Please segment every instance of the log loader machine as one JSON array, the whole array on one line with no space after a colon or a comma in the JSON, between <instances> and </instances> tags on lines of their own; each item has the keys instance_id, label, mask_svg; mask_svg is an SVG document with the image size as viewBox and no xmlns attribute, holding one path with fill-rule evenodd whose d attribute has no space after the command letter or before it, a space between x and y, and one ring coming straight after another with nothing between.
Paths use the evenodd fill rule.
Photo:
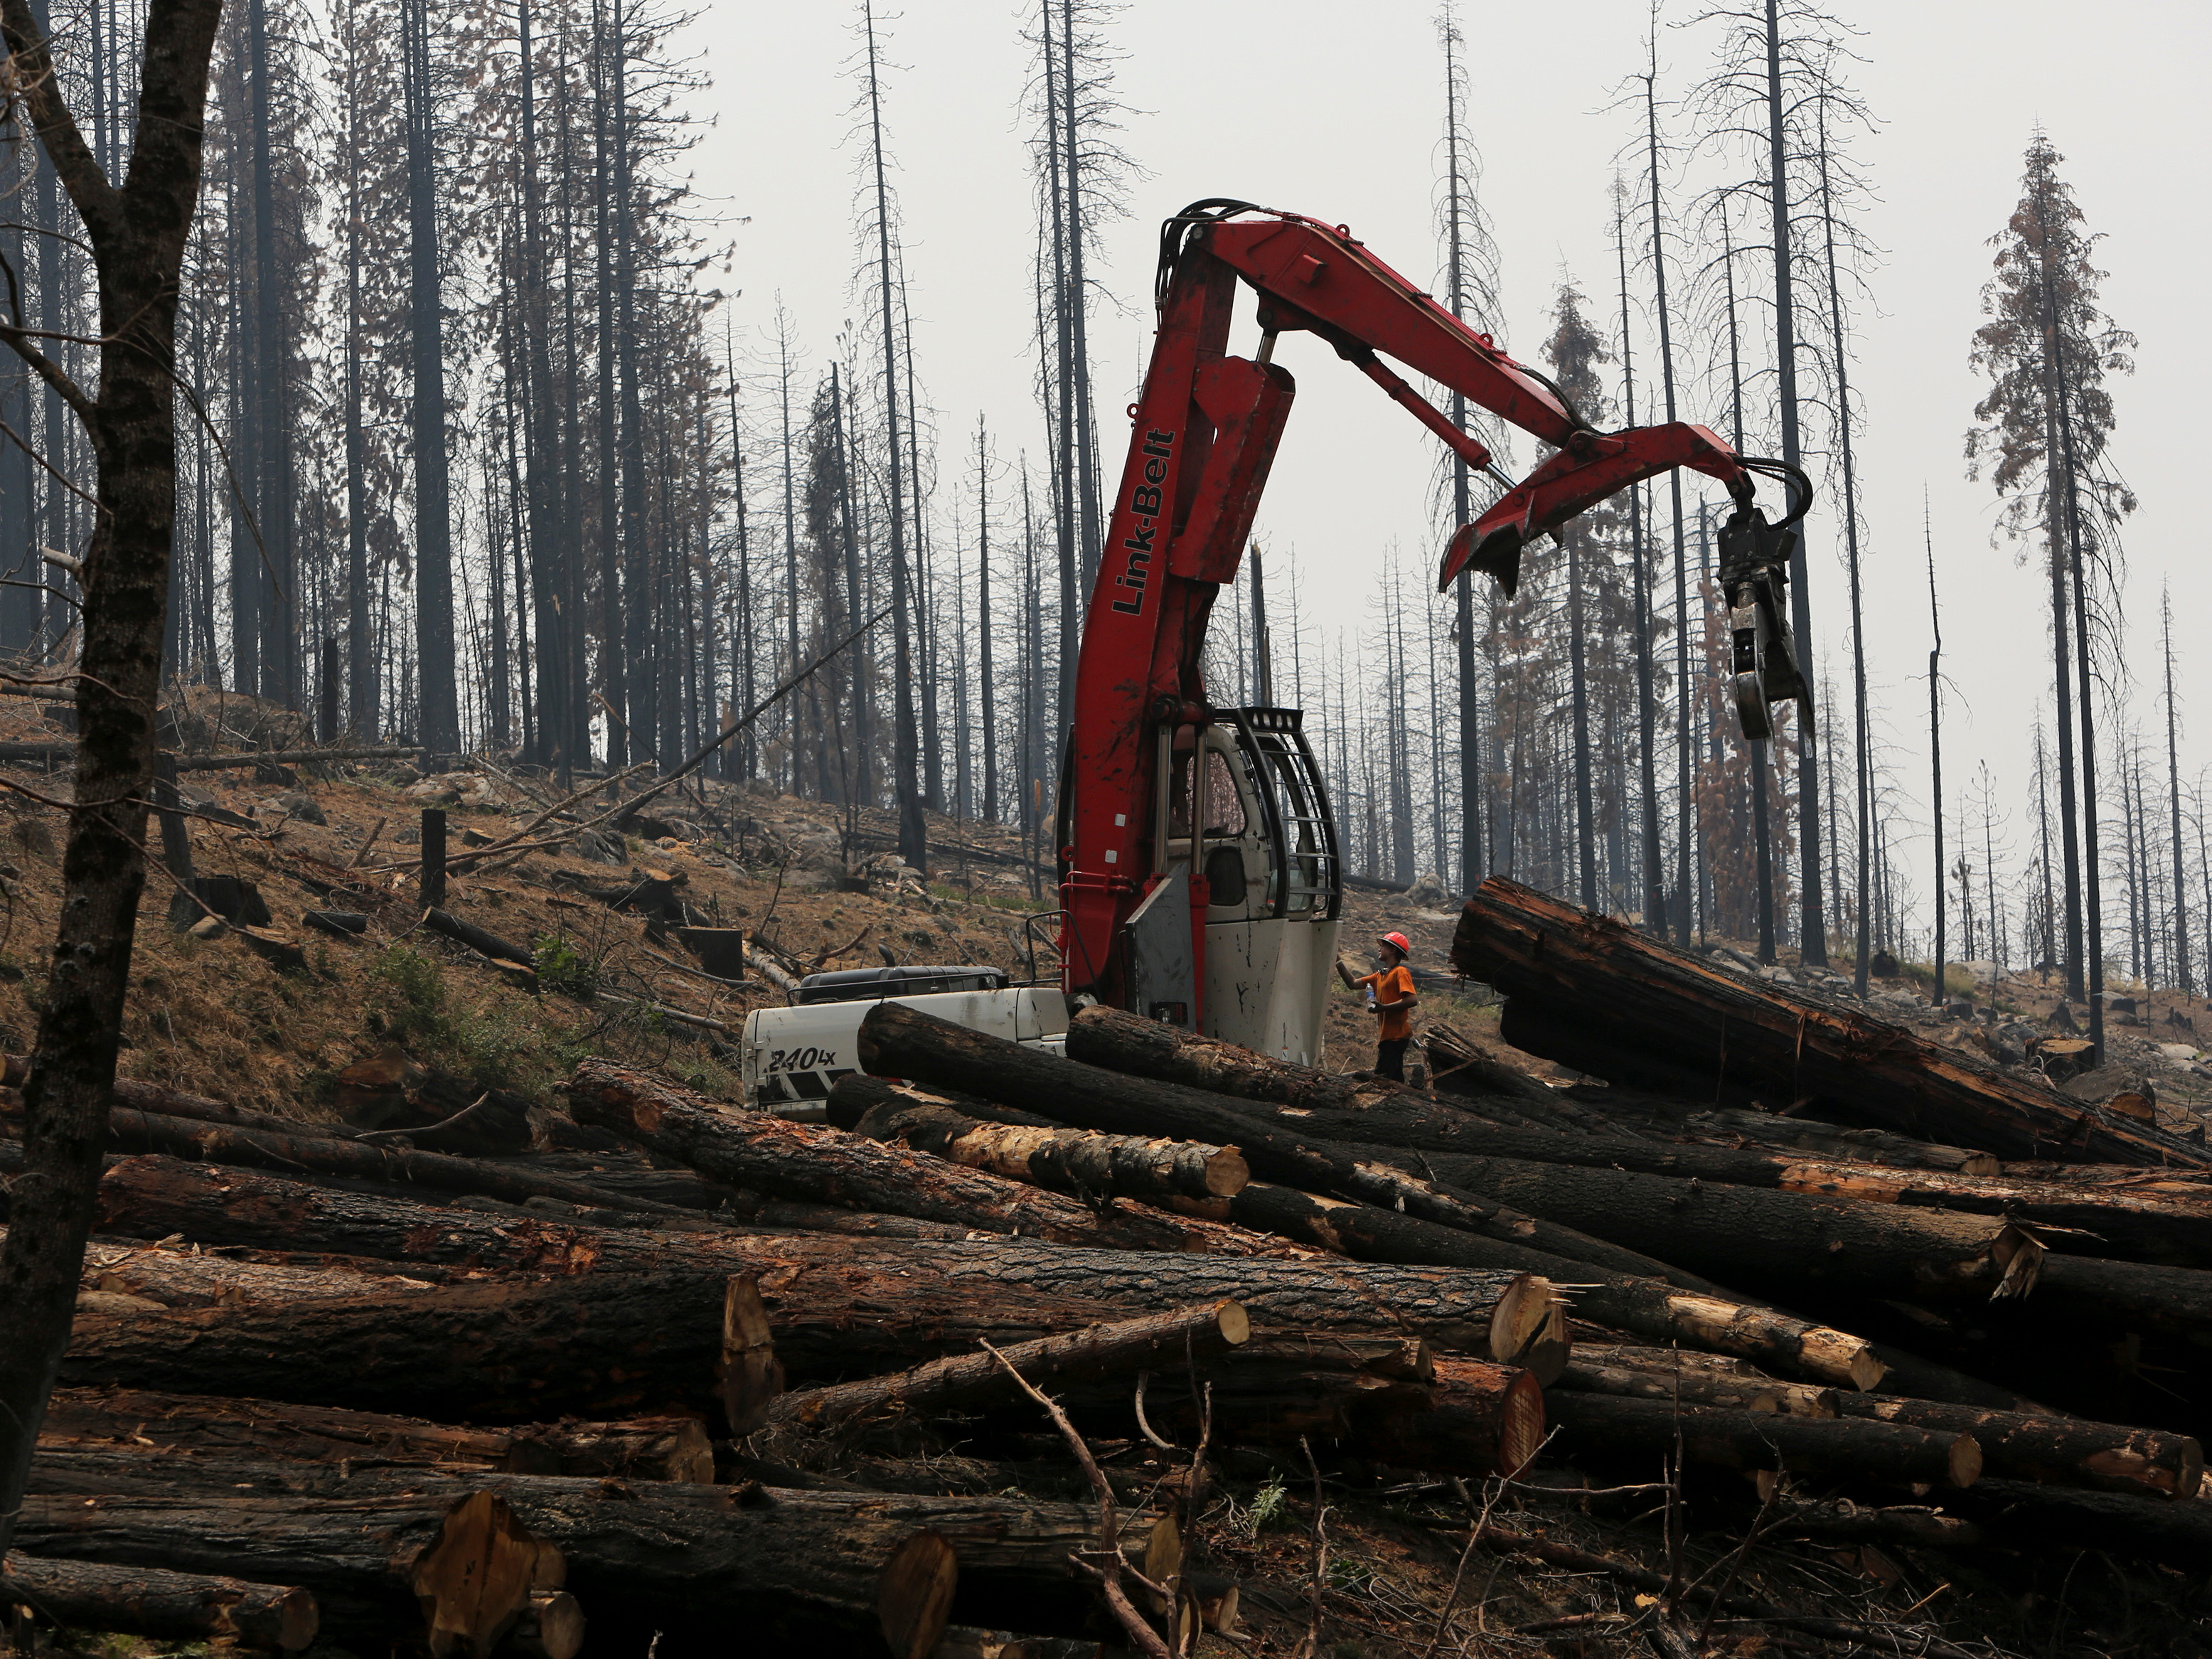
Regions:
<instances>
[{"instance_id":1,"label":"log loader machine","mask_svg":"<svg viewBox=\"0 0 2212 1659\"><path fill-rule=\"evenodd\" d=\"M1054 1047L1069 1008L1094 1001L1126 1008L1300 1064L1320 1059L1325 990L1334 963L1343 882L1341 854L1321 773L1295 708L1217 707L1199 667L1212 605L1237 573L1296 391L1291 373L1273 359L1281 334L1310 333L1365 374L1467 464L1505 486L1498 501L1450 538L1437 575L1442 590L1465 571L1484 571L1514 593L1525 545L1613 495L1676 466L1721 482L1735 503L1720 534L1720 585L1729 614L1731 694L1747 738L1771 736L1772 702L1796 701L1809 719L1809 690L1793 654L1787 592L1789 561L1812 490L1803 473L1777 461L1742 457L1707 428L1681 422L1600 433L1551 380L1510 356L1375 256L1346 226L1217 198L1194 204L1164 223L1156 290L1158 328L1085 622L1058 804L1060 996L1012 986L989 969L885 969L827 1004L756 1013L748 1023L746 1088L763 1106L818 1097L854 1060L852 1036L868 1002L901 994L914 974L916 1005L1036 1045ZM1385 356L1539 439L1553 453L1520 483L1390 367ZM1239 283L1255 293L1260 342L1251 358L1227 352ZM1789 486L1787 510L1771 523L1753 499L1761 474ZM835 1039L783 1029L810 1011ZM828 1062L778 1070L765 1063L777 1051Z\"/></svg>"}]
</instances>

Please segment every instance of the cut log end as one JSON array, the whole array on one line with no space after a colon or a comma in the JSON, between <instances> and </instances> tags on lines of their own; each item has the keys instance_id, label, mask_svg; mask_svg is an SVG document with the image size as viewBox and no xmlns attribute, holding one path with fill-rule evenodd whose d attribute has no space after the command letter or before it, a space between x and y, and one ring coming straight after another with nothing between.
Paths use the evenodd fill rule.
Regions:
<instances>
[{"instance_id":1,"label":"cut log end","mask_svg":"<svg viewBox=\"0 0 2212 1659\"><path fill-rule=\"evenodd\" d=\"M1249 1339L1251 1329L1249 1316L1240 1304L1233 1300L1224 1300L1219 1304L1216 1323L1224 1340L1231 1346L1241 1346Z\"/></svg>"},{"instance_id":2,"label":"cut log end","mask_svg":"<svg viewBox=\"0 0 2212 1659\"><path fill-rule=\"evenodd\" d=\"M1237 1148L1225 1146L1206 1159L1203 1167L1205 1188L1210 1195L1221 1198L1233 1197L1250 1182L1249 1166Z\"/></svg>"},{"instance_id":3,"label":"cut log end","mask_svg":"<svg viewBox=\"0 0 2212 1659\"><path fill-rule=\"evenodd\" d=\"M762 1426L775 1398L782 1392L784 1372L774 1352L770 1323L755 1279L751 1274L732 1275L726 1286L724 1308L720 1389L732 1436L740 1438Z\"/></svg>"},{"instance_id":4,"label":"cut log end","mask_svg":"<svg viewBox=\"0 0 2212 1659\"><path fill-rule=\"evenodd\" d=\"M528 1610L533 1591L556 1589L566 1568L559 1551L533 1538L500 1496L483 1491L462 1498L447 1515L438 1540L423 1553L411 1573L413 1589L426 1619L428 1647L434 1656L489 1653Z\"/></svg>"},{"instance_id":5,"label":"cut log end","mask_svg":"<svg viewBox=\"0 0 2212 1659\"><path fill-rule=\"evenodd\" d=\"M1498 1453L1498 1474L1506 1480L1515 1479L1533 1464L1540 1449L1547 1431L1543 1390L1534 1374L1522 1370L1510 1386L1501 1426Z\"/></svg>"},{"instance_id":6,"label":"cut log end","mask_svg":"<svg viewBox=\"0 0 2212 1659\"><path fill-rule=\"evenodd\" d=\"M586 1627L585 1615L576 1598L564 1590L533 1593L530 1607L518 1622L508 1643L511 1649L536 1659L574 1659L583 1647Z\"/></svg>"},{"instance_id":7,"label":"cut log end","mask_svg":"<svg viewBox=\"0 0 2212 1659\"><path fill-rule=\"evenodd\" d=\"M1815 1328L1801 1337L1799 1357L1803 1370L1824 1382L1847 1386L1862 1392L1873 1390L1888 1370L1865 1340L1826 1328Z\"/></svg>"},{"instance_id":8,"label":"cut log end","mask_svg":"<svg viewBox=\"0 0 2212 1659\"><path fill-rule=\"evenodd\" d=\"M1538 1275L1529 1275L1512 1285L1501 1296L1492 1314L1490 1338L1491 1358L1498 1364L1520 1367L1533 1373L1540 1383L1554 1382L1567 1362L1571 1346L1563 1302L1551 1280Z\"/></svg>"},{"instance_id":9,"label":"cut log end","mask_svg":"<svg viewBox=\"0 0 2212 1659\"><path fill-rule=\"evenodd\" d=\"M941 1533L926 1530L915 1533L895 1550L880 1571L878 1583L878 1610L884 1638L895 1659L929 1659L944 1635L958 1578L958 1565L953 1546Z\"/></svg>"},{"instance_id":10,"label":"cut log end","mask_svg":"<svg viewBox=\"0 0 2212 1659\"><path fill-rule=\"evenodd\" d=\"M273 1603L276 1618L275 1639L277 1649L285 1653L301 1652L313 1644L319 1628L319 1614L314 1595L304 1587L284 1588Z\"/></svg>"},{"instance_id":11,"label":"cut log end","mask_svg":"<svg viewBox=\"0 0 2212 1659\"><path fill-rule=\"evenodd\" d=\"M1983 1468L1984 1455L1978 1441L1971 1435L1959 1435L1950 1446L1948 1455L1951 1484L1962 1488L1972 1486L1979 1478Z\"/></svg>"}]
</instances>

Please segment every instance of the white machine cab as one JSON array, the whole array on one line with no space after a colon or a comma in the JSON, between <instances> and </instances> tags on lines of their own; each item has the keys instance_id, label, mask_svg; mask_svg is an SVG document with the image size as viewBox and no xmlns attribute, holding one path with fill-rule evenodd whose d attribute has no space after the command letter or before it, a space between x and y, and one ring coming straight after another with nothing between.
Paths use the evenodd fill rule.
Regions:
<instances>
[{"instance_id":1,"label":"white machine cab","mask_svg":"<svg viewBox=\"0 0 2212 1659\"><path fill-rule=\"evenodd\" d=\"M800 981L789 1006L763 1008L746 1018L741 1042L743 1098L747 1105L790 1118L819 1121L836 1079L859 1069L858 1032L865 1016L878 1002L890 1000L966 1027L1029 1046L1058 1052L1064 1049L1068 1016L1066 997L1056 985L1014 983L1005 970L988 965L891 967L815 974Z\"/></svg>"}]
</instances>

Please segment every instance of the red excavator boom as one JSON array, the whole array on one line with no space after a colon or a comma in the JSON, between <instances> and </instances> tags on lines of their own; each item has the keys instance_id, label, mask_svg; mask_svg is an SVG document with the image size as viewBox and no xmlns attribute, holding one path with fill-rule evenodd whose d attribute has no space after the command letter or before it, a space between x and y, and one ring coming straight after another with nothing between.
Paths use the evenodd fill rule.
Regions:
<instances>
[{"instance_id":1,"label":"red excavator boom","mask_svg":"<svg viewBox=\"0 0 2212 1659\"><path fill-rule=\"evenodd\" d=\"M1723 482L1737 504L1723 541L1723 580L1734 612L1739 702L1753 735L1763 736L1766 700L1802 696L1788 651L1784 570L1808 486L1789 516L1770 526L1753 504L1753 472L1779 473L1776 463L1744 459L1705 427L1678 422L1603 434L1593 429L1548 379L1514 360L1374 256L1346 228L1227 200L1198 203L1165 224L1158 291L1158 328L1084 629L1060 817L1065 988L1121 1006L1134 1006L1127 936L1133 911L1170 875L1188 878L1192 984L1203 985L1208 898L1199 731L1213 720L1198 665L1209 612L1219 586L1234 580L1295 391L1290 374L1270 360L1278 333L1302 330L1326 340L1474 467L1498 475L1487 448L1451 422L1381 360L1385 356L1533 434L1556 452L1451 540L1439 571L1440 587L1469 568L1488 571L1513 591L1524 544L1624 489L1674 466L1688 466ZM1226 355L1232 304L1240 279L1257 292L1262 344L1255 360ZM1192 1025L1200 1020L1193 996L1141 1010ZM1170 872L1170 842L1182 850Z\"/></svg>"}]
</instances>

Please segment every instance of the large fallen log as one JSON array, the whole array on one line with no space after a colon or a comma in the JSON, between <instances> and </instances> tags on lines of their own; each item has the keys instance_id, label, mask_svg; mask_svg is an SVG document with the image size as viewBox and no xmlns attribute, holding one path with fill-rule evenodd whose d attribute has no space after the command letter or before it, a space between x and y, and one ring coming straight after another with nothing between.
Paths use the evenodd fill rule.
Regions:
<instances>
[{"instance_id":1,"label":"large fallen log","mask_svg":"<svg viewBox=\"0 0 2212 1659\"><path fill-rule=\"evenodd\" d=\"M549 1173L580 1182L596 1189L619 1193L668 1206L709 1214L733 1209L742 1200L739 1190L705 1178L688 1169L655 1167L628 1146L617 1152L548 1151L508 1157L496 1161L523 1174Z\"/></svg>"},{"instance_id":2,"label":"large fallen log","mask_svg":"<svg viewBox=\"0 0 2212 1659\"><path fill-rule=\"evenodd\" d=\"M532 1538L561 1553L568 1589L603 1630L665 1632L680 1652L706 1640L726 1649L733 1630L779 1652L880 1650L878 1593L885 1566L917 1533L935 1533L951 1545L958 1578L950 1612L969 1622L1007 1620L1043 1632L1084 1631L1097 1605L1092 1592L1067 1570L1068 1553L1096 1545L1094 1507L1003 1497L948 1498L504 1475L456 1478L418 1469L337 1471L307 1465L70 1453L39 1455L16 1535L23 1547L46 1557L118 1562L158 1560L183 1571L230 1571L268 1576L282 1565L315 1595L336 1634L421 1627L411 1561L438 1539L449 1511L475 1493L497 1497ZM1127 1547L1141 1553L1153 1517L1141 1511L1122 1516Z\"/></svg>"},{"instance_id":3,"label":"large fallen log","mask_svg":"<svg viewBox=\"0 0 2212 1659\"><path fill-rule=\"evenodd\" d=\"M2105 1186L1926 1170L1911 1171L1855 1163L1808 1158L1783 1167L1773 1184L1783 1190L1824 1197L2004 1217L2027 1224L2087 1235L2084 1245L2103 1257L2191 1267L2212 1267L2212 1192L2193 1183L2166 1182L2162 1188Z\"/></svg>"},{"instance_id":4,"label":"large fallen log","mask_svg":"<svg viewBox=\"0 0 2212 1659\"><path fill-rule=\"evenodd\" d=\"M509 1164L374 1144L360 1139L325 1135L307 1128L289 1134L156 1114L118 1104L110 1108L106 1145L125 1156L150 1153L307 1175L416 1185L440 1193L479 1194L522 1205L539 1197L575 1206L678 1220L696 1219L694 1212L549 1172L520 1170Z\"/></svg>"},{"instance_id":5,"label":"large fallen log","mask_svg":"<svg viewBox=\"0 0 2212 1659\"><path fill-rule=\"evenodd\" d=\"M1238 1045L1103 1006L1082 1010L1071 1020L1066 1048L1068 1056L1106 1069L1224 1096L1244 1103L1283 1105L1316 1113L1362 1112L1409 1104L1426 1111L1440 1111L1424 1093L1385 1079L1335 1073L1272 1059ZM1526 1088L1513 1091L1524 1098L1540 1099L1550 1092L1525 1078Z\"/></svg>"},{"instance_id":6,"label":"large fallen log","mask_svg":"<svg viewBox=\"0 0 2212 1659\"><path fill-rule=\"evenodd\" d=\"M2094 1551L2105 1557L2160 1562L2191 1574L2200 1574L2212 1554L2212 1501L2180 1502L1991 1479L1965 1492L1946 1495L1946 1508L1963 1510L1992 1537L2022 1551Z\"/></svg>"},{"instance_id":7,"label":"large fallen log","mask_svg":"<svg viewBox=\"0 0 2212 1659\"><path fill-rule=\"evenodd\" d=\"M859 1052L863 1067L875 1075L909 1078L1005 1102L1077 1127L1115 1133L1168 1136L1239 1147L1255 1177L1279 1185L1396 1211L1407 1217L1618 1272L1665 1279L1686 1288L1711 1292L1717 1287L1662 1260L1635 1254L1595 1237L1351 1154L1335 1142L1271 1128L1238 1110L1222 1097L1043 1054L896 1003L884 1001L871 1010L860 1028Z\"/></svg>"},{"instance_id":8,"label":"large fallen log","mask_svg":"<svg viewBox=\"0 0 2212 1659\"><path fill-rule=\"evenodd\" d=\"M43 1558L17 1550L8 1554L0 1578L0 1606L23 1601L57 1626L183 1643L206 1643L264 1652L297 1652L315 1639L320 1620L313 1593L302 1586L262 1583L225 1576L173 1571L161 1568Z\"/></svg>"},{"instance_id":9,"label":"large fallen log","mask_svg":"<svg viewBox=\"0 0 2212 1659\"><path fill-rule=\"evenodd\" d=\"M2078 1328L2161 1330L2184 1338L2199 1348L2212 1347L2212 1271L2055 1254L2047 1258L2035 1303L2039 1312L2063 1316Z\"/></svg>"},{"instance_id":10,"label":"large fallen log","mask_svg":"<svg viewBox=\"0 0 2212 1659\"><path fill-rule=\"evenodd\" d=\"M1412 1173L1429 1170L1454 1186L1474 1186L1437 1153L1571 1165L1993 1214L2096 1231L2100 1219L2111 1224L2100 1235L2173 1261L2180 1251L2212 1250L2212 1193L2199 1205L2160 1194L2112 1201L2124 1214L2094 1214L2102 1195L2031 1187L2021 1182L1950 1173L1959 1164L1996 1161L1950 1148L1942 1170L1912 1175L1879 1163L1809 1157L1800 1150L1747 1145L1733 1147L1498 1125L1403 1091L1357 1100L1350 1108L1243 1102L1238 1108L1273 1129L1338 1142ZM1308 1071L1110 1009L1096 1007L1080 1012L1070 1024L1069 1052L1116 1071L1143 1064L1146 1077L1178 1071L1177 1082L1211 1073L1212 1065L1176 1067L1159 1057L1222 1049L1245 1057L1248 1076Z\"/></svg>"},{"instance_id":11,"label":"large fallen log","mask_svg":"<svg viewBox=\"0 0 2212 1659\"><path fill-rule=\"evenodd\" d=\"M1561 1328L1560 1299L1547 1279L1528 1273L1082 1249L1013 1237L965 1242L716 1231L670 1235L495 1217L361 1195L248 1173L143 1158L110 1169L100 1187L101 1232L276 1250L317 1248L343 1255L627 1280L633 1273L697 1279L714 1298L729 1274L755 1274L775 1329L777 1349L793 1377L809 1382L897 1369L942 1352L972 1348L977 1337L1018 1341L1134 1313L1234 1298L1264 1325L1420 1335L1442 1346L1510 1365Z\"/></svg>"},{"instance_id":12,"label":"large fallen log","mask_svg":"<svg viewBox=\"0 0 2212 1659\"><path fill-rule=\"evenodd\" d=\"M1575 1271L1575 1264L1560 1261L1558 1283L1570 1286L1575 1312L1584 1319L1661 1344L1675 1344L1755 1361L1820 1383L1860 1389L1872 1389L1889 1370L1873 1342L1771 1308L1680 1290L1663 1280Z\"/></svg>"},{"instance_id":13,"label":"large fallen log","mask_svg":"<svg viewBox=\"0 0 2212 1659\"><path fill-rule=\"evenodd\" d=\"M2004 1172L2000 1160L1987 1152L1941 1145L1884 1130L1828 1124L1792 1114L1715 1109L1687 1114L1681 1121L1684 1131L1767 1149L1813 1152L1826 1157L1859 1163L1956 1171L1962 1174L1994 1175Z\"/></svg>"},{"instance_id":14,"label":"large fallen log","mask_svg":"<svg viewBox=\"0 0 2212 1659\"><path fill-rule=\"evenodd\" d=\"M1687 1369L1668 1371L1612 1363L1578 1352L1559 1377L1555 1386L1572 1391L1680 1402L1683 1404L1821 1418L1838 1416L1838 1390L1762 1377L1752 1377Z\"/></svg>"},{"instance_id":15,"label":"large fallen log","mask_svg":"<svg viewBox=\"0 0 2212 1659\"><path fill-rule=\"evenodd\" d=\"M951 1356L901 1372L781 1395L769 1410L769 1423L820 1431L891 1413L922 1414L1019 1395L1007 1366L1037 1388L1177 1366L1211 1358L1248 1340L1250 1322L1236 1302L1224 1302L1146 1316L1009 1346L998 1351Z\"/></svg>"},{"instance_id":16,"label":"large fallen log","mask_svg":"<svg viewBox=\"0 0 2212 1659\"><path fill-rule=\"evenodd\" d=\"M1176 1198L1231 1198L1249 1182L1249 1168L1237 1149L1154 1138L1106 1134L1054 1125L1012 1125L971 1117L940 1103L897 1096L862 1119L854 1132L871 1139L896 1141L951 1161L1059 1191L1090 1197L1119 1196L1157 1202ZM877 1082L856 1074L844 1081Z\"/></svg>"},{"instance_id":17,"label":"large fallen log","mask_svg":"<svg viewBox=\"0 0 2212 1659\"><path fill-rule=\"evenodd\" d=\"M703 1423L690 1416L602 1423L568 1421L509 1427L456 1425L340 1407L124 1389L64 1388L53 1389L40 1430L40 1445L49 1449L93 1443L156 1446L231 1458L471 1466L513 1473L605 1476L647 1480L713 1481L714 1449Z\"/></svg>"},{"instance_id":18,"label":"large fallen log","mask_svg":"<svg viewBox=\"0 0 2212 1659\"><path fill-rule=\"evenodd\" d=\"M1645 1053L1712 1079L1726 1079L1770 1095L1775 1104L1808 1101L1816 1112L1832 1108L1875 1125L1939 1141L1984 1147L2000 1156L2212 1168L2204 1147L2021 1081L1957 1049L1927 1041L1856 1006L1823 999L1800 988L1748 980L1607 918L1586 913L1494 876L1469 899L1454 937L1453 965L1507 994L1506 1037L1526 1048L1530 1039L1512 1030L1516 1001L1549 1017L1547 1029L1571 1037L1550 1046L1570 1049L1577 1042ZM1546 1056L1577 1066L1571 1052Z\"/></svg>"},{"instance_id":19,"label":"large fallen log","mask_svg":"<svg viewBox=\"0 0 2212 1659\"><path fill-rule=\"evenodd\" d=\"M1653 1468L1676 1453L1689 1462L1754 1472L1783 1470L1891 1485L1970 1486L1982 1471L1981 1449L1972 1435L1844 1417L1825 1419L1688 1406L1668 1401L1557 1391L1547 1401L1561 1455L1598 1455L1643 1462Z\"/></svg>"},{"instance_id":20,"label":"large fallen log","mask_svg":"<svg viewBox=\"0 0 2212 1659\"><path fill-rule=\"evenodd\" d=\"M717 1368L725 1359L723 1306L729 1274L694 1273L582 1276L553 1280L487 1282L354 1296L78 1316L58 1379L70 1387L128 1387L182 1394L251 1397L424 1416L451 1416L489 1422L537 1423L567 1413L600 1419L670 1412L718 1413Z\"/></svg>"},{"instance_id":21,"label":"large fallen log","mask_svg":"<svg viewBox=\"0 0 2212 1659\"><path fill-rule=\"evenodd\" d=\"M1982 1449L1985 1473L1993 1477L2168 1498L2195 1498L2205 1466L2198 1441L2176 1433L2053 1417L2038 1417L1875 1395L1838 1396L1839 1409L1845 1417L1896 1423L1933 1431L1972 1435Z\"/></svg>"},{"instance_id":22,"label":"large fallen log","mask_svg":"<svg viewBox=\"0 0 2212 1659\"><path fill-rule=\"evenodd\" d=\"M806 1201L842 1204L996 1232L1111 1249L1257 1252L1269 1247L1228 1228L1127 1204L1094 1206L985 1170L914 1152L825 1125L800 1124L765 1114L723 1110L688 1091L603 1060L581 1061L568 1089L578 1119L616 1131L719 1181Z\"/></svg>"},{"instance_id":23,"label":"large fallen log","mask_svg":"<svg viewBox=\"0 0 2212 1659\"><path fill-rule=\"evenodd\" d=\"M1966 1215L1891 1204L1873 1204L1607 1169L1439 1153L1431 1158L1440 1174L1455 1184L1643 1252L1662 1252L1696 1271L1726 1274L1790 1296L1800 1287L1836 1287L1909 1299L2006 1299L2032 1292L2045 1251L2033 1237L2000 1216Z\"/></svg>"},{"instance_id":24,"label":"large fallen log","mask_svg":"<svg viewBox=\"0 0 2212 1659\"><path fill-rule=\"evenodd\" d=\"M1437 1474L1517 1476L1533 1463L1544 1442L1547 1427L1545 1396L1532 1374L1447 1355L1435 1359L1432 1406L1423 1413L1380 1414L1358 1424L1348 1451L1375 1460Z\"/></svg>"},{"instance_id":25,"label":"large fallen log","mask_svg":"<svg viewBox=\"0 0 2212 1659\"><path fill-rule=\"evenodd\" d=\"M1544 1390L1528 1370L1436 1353L1417 1339L1352 1336L1326 1331L1268 1333L1200 1368L1216 1443L1292 1446L1301 1438L1331 1440L1340 1453L1444 1475L1516 1475L1534 1461L1545 1438ZM1133 1402L1127 1384L1072 1386L1066 1397L1079 1422L1117 1436L1164 1432L1183 1445L1195 1443L1200 1411L1192 1377L1162 1375Z\"/></svg>"}]
</instances>

